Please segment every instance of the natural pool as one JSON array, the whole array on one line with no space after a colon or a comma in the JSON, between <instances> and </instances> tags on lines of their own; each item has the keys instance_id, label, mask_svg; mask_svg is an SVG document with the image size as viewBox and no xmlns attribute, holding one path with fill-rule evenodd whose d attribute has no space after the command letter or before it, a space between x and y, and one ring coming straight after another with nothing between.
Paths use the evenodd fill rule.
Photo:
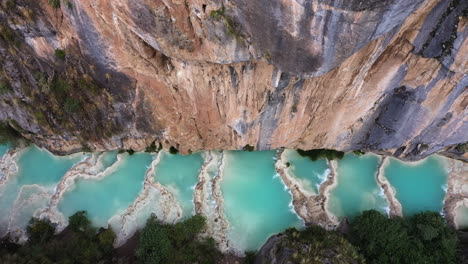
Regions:
<instances>
[{"instance_id":1,"label":"natural pool","mask_svg":"<svg viewBox=\"0 0 468 264\"><path fill-rule=\"evenodd\" d=\"M312 194L318 194L320 186L326 179L330 171L326 160L322 159L312 162L308 157L304 157L300 155L297 151L288 149L283 151L283 162L287 162L289 166L288 170L291 176L301 183L302 187L307 191Z\"/></svg>"},{"instance_id":2,"label":"natural pool","mask_svg":"<svg viewBox=\"0 0 468 264\"><path fill-rule=\"evenodd\" d=\"M171 191L181 205L184 218L194 214L193 195L195 186L198 181L198 176L204 160L201 153L197 153L189 155L171 154L165 151L160 151L160 160L155 170L155 181L160 183Z\"/></svg>"},{"instance_id":3,"label":"natural pool","mask_svg":"<svg viewBox=\"0 0 468 264\"><path fill-rule=\"evenodd\" d=\"M290 206L292 197L285 188L276 172L274 165L275 151L258 151L254 152L236 151L227 151L224 155L224 166L223 177L221 185L224 201L224 211L230 225L229 232L229 237L235 248L242 251L258 249L267 239L271 235L280 232L288 227L296 226L299 227L302 223L295 214Z\"/></svg>"},{"instance_id":4,"label":"natural pool","mask_svg":"<svg viewBox=\"0 0 468 264\"><path fill-rule=\"evenodd\" d=\"M391 158L389 163L384 172L385 176L396 191L396 197L401 204L403 209L403 214L407 217L423 211L430 211L441 212L447 184L447 178L448 172L441 157L435 155L414 163L404 162Z\"/></svg>"},{"instance_id":5,"label":"natural pool","mask_svg":"<svg viewBox=\"0 0 468 264\"><path fill-rule=\"evenodd\" d=\"M9 150L9 146L5 145L0 145L0 158Z\"/></svg>"},{"instance_id":6,"label":"natural pool","mask_svg":"<svg viewBox=\"0 0 468 264\"><path fill-rule=\"evenodd\" d=\"M199 180L199 174L208 156L208 152L201 152L190 155L174 155L164 151L153 153L118 154L114 151L102 154L97 172L105 175L97 179L77 177L58 203L58 210L67 217L79 210L86 210L93 223L98 226L106 226L110 218L121 215L141 197L146 174L154 167L152 178L171 193L182 209L182 219L194 214L194 189ZM258 249L270 235L280 232L289 227L302 227L303 223L296 214L292 205L292 196L275 169L277 151L224 151L219 161L207 167L208 180L220 174L219 184L224 216L227 222L226 234L231 248L240 251ZM18 151L14 159L18 165L19 171L4 177L0 186L0 235L23 230L31 217L40 209L47 208L61 178L72 168L92 155L80 153L59 158L35 146ZM330 196L326 205L330 212L339 218L346 216L351 218L364 210L375 209L386 212L388 203L376 179L377 168L381 161L381 157L371 154L359 156L348 154L337 163L336 180L337 184L330 189ZM396 197L402 205L404 214L409 215L426 210L441 211L445 194L444 187L447 182L447 171L441 158L436 155L416 163L408 163L390 159L383 171L396 192ZM322 159L314 162L292 150L285 150L282 155L282 163L289 163L288 172L302 188L316 196L320 187L331 171L327 161ZM462 226L468 219L468 209L460 207L456 221ZM147 202L146 207L165 208L157 204L166 198L161 197ZM9 148L0 144L0 154L4 155ZM213 210L218 206L214 203L207 206ZM140 215L133 219L142 220ZM158 191L151 186L151 192ZM145 218L149 215L146 208Z\"/></svg>"},{"instance_id":7,"label":"natural pool","mask_svg":"<svg viewBox=\"0 0 468 264\"><path fill-rule=\"evenodd\" d=\"M146 153L136 153L131 156L126 153L120 155L121 161L113 168L111 172L99 180L78 178L72 190L64 194L62 199L59 204L59 210L67 217L72 216L75 212L83 210L87 211L90 219L94 225L102 227L107 227L107 221L114 215L123 213L126 208L134 201L142 189L146 171L151 163L153 156ZM112 162L107 163L112 165Z\"/></svg>"},{"instance_id":8,"label":"natural pool","mask_svg":"<svg viewBox=\"0 0 468 264\"><path fill-rule=\"evenodd\" d=\"M56 185L60 179L72 166L83 158L84 154L76 154L63 157L57 157L46 151L34 146L30 146L17 154L18 172L10 175L0 187L0 235L4 234L7 230L16 231L25 227L31 217L37 209L45 208L54 191Z\"/></svg>"},{"instance_id":9,"label":"natural pool","mask_svg":"<svg viewBox=\"0 0 468 264\"><path fill-rule=\"evenodd\" d=\"M378 156L371 154L362 155L358 156L354 154L346 154L344 158L338 161L337 176L337 183L336 187L332 189L328 202L328 207L331 212L340 219L346 216L352 218L364 211L374 209L386 214L386 209L388 205L386 198L376 179L377 170L381 159Z\"/></svg>"}]
</instances>

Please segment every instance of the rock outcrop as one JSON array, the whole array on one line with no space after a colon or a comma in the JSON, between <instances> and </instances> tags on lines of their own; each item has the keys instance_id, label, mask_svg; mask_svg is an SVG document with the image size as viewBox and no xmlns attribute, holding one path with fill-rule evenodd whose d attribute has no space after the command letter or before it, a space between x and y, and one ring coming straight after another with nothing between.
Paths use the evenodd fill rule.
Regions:
<instances>
[{"instance_id":1,"label":"rock outcrop","mask_svg":"<svg viewBox=\"0 0 468 264\"><path fill-rule=\"evenodd\" d=\"M183 153L203 149L240 149L247 144L261 150L281 147L306 149L325 148L344 150L362 149L390 154L403 159L418 159L430 154L468 141L467 107L468 103L468 32L467 1L453 0L354 0L350 1L332 0L225 0L115 0L111 1L49 0L34 1L6 0L1 3L0 22L0 118L32 141L57 153L70 153L81 149L104 150L123 148L142 150L155 141L166 148L173 146Z\"/></svg>"}]
</instances>

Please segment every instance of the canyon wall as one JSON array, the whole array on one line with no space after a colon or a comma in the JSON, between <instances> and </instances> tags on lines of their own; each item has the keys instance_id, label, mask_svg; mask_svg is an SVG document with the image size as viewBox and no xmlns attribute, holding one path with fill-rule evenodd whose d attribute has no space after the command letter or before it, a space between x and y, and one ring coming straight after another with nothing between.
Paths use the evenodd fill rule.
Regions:
<instances>
[{"instance_id":1,"label":"canyon wall","mask_svg":"<svg viewBox=\"0 0 468 264\"><path fill-rule=\"evenodd\" d=\"M358 149L390 154L403 159L418 159L444 149L459 158L466 159L466 143L468 139L468 38L468 1L450 0L164 0L44 0L38 1L4 0L0 8L0 119L35 143L61 155L81 150L107 150L119 148L143 150L154 142L166 148L173 146L183 153L199 150L220 149L241 149L247 144L261 150L283 147L304 149L327 148L349 151Z\"/></svg>"}]
</instances>

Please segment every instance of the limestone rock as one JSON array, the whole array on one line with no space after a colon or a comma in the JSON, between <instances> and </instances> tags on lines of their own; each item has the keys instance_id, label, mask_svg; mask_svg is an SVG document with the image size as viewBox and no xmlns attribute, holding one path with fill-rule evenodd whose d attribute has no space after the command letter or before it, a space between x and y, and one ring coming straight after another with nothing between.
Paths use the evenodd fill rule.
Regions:
<instances>
[{"instance_id":1,"label":"limestone rock","mask_svg":"<svg viewBox=\"0 0 468 264\"><path fill-rule=\"evenodd\" d=\"M60 154L77 151L84 147L94 150L125 148L141 150L155 141L167 148L174 146L184 153L204 149L239 149L248 144L258 149L289 148L329 148L347 151L357 149L386 153L405 159L418 159L452 145L468 142L467 103L468 1L450 0L359 0L347 1L325 0L225 0L165 0L61 1L60 7L55 8L46 0L35 1L17 0L13 6L6 1L0 6L0 55L2 88L0 92L0 119L9 123L34 142ZM54 55L56 49L65 50L64 58Z\"/></svg>"}]
</instances>

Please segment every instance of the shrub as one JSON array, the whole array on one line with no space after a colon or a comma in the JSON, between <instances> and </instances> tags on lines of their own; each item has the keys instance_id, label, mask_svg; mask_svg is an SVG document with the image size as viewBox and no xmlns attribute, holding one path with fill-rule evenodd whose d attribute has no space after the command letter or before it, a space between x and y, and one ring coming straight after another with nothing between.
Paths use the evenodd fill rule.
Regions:
<instances>
[{"instance_id":1,"label":"shrub","mask_svg":"<svg viewBox=\"0 0 468 264\"><path fill-rule=\"evenodd\" d=\"M366 154L365 153L365 152L361 150L357 150L353 151L354 154L358 156Z\"/></svg>"},{"instance_id":2,"label":"shrub","mask_svg":"<svg viewBox=\"0 0 468 264\"><path fill-rule=\"evenodd\" d=\"M51 83L50 86L50 91L61 100L67 96L69 91L73 90L72 89L72 85L66 80L61 78L54 78Z\"/></svg>"},{"instance_id":3,"label":"shrub","mask_svg":"<svg viewBox=\"0 0 468 264\"><path fill-rule=\"evenodd\" d=\"M59 59L64 60L66 55L65 51L61 49L56 49L55 52L55 56Z\"/></svg>"},{"instance_id":4,"label":"shrub","mask_svg":"<svg viewBox=\"0 0 468 264\"><path fill-rule=\"evenodd\" d=\"M60 8L60 0L48 0L49 5L50 5L54 8L56 8L54 9Z\"/></svg>"},{"instance_id":5,"label":"shrub","mask_svg":"<svg viewBox=\"0 0 468 264\"><path fill-rule=\"evenodd\" d=\"M248 144L243 147L243 151L246 151L251 152L255 150L254 146L252 146Z\"/></svg>"},{"instance_id":6,"label":"shrub","mask_svg":"<svg viewBox=\"0 0 468 264\"><path fill-rule=\"evenodd\" d=\"M9 26L4 24L0 24L0 38L8 42L12 42L15 40L15 36L13 31Z\"/></svg>"},{"instance_id":7,"label":"shrub","mask_svg":"<svg viewBox=\"0 0 468 264\"><path fill-rule=\"evenodd\" d=\"M50 240L53 236L55 232L55 226L53 226L49 220L43 219L32 218L29 223L27 227L27 234L29 238L29 242L33 244L41 244L46 242Z\"/></svg>"},{"instance_id":8,"label":"shrub","mask_svg":"<svg viewBox=\"0 0 468 264\"><path fill-rule=\"evenodd\" d=\"M165 224L161 222L153 215L148 220L145 227L142 231L136 253L138 261L141 263L206 263L214 263L222 254L216 249L216 245L213 239L198 240L198 234L205 228L205 218L197 215L190 218L182 222L172 225Z\"/></svg>"},{"instance_id":9,"label":"shrub","mask_svg":"<svg viewBox=\"0 0 468 264\"><path fill-rule=\"evenodd\" d=\"M369 263L455 263L457 240L455 233L446 225L445 221L440 214L433 212L425 212L406 219L398 218L388 218L374 210L362 212L364 213L357 217L352 224L352 231L350 237L353 243L358 246Z\"/></svg>"},{"instance_id":10,"label":"shrub","mask_svg":"<svg viewBox=\"0 0 468 264\"><path fill-rule=\"evenodd\" d=\"M15 145L18 140L22 138L21 134L15 129L7 122L3 121L0 121L0 144L8 144Z\"/></svg>"},{"instance_id":11,"label":"shrub","mask_svg":"<svg viewBox=\"0 0 468 264\"><path fill-rule=\"evenodd\" d=\"M101 229L98 235L98 239L100 247L104 250L105 253L111 253L113 249L113 244L116 237L116 235L111 228L107 228L109 229Z\"/></svg>"},{"instance_id":12,"label":"shrub","mask_svg":"<svg viewBox=\"0 0 468 264\"><path fill-rule=\"evenodd\" d=\"M73 231L78 232L84 232L84 231L89 229L91 225L91 223L89 219L86 211L79 211L69 217L69 226Z\"/></svg>"},{"instance_id":13,"label":"shrub","mask_svg":"<svg viewBox=\"0 0 468 264\"><path fill-rule=\"evenodd\" d=\"M81 105L80 101L76 100L78 99L70 98L71 97L67 98L66 99L64 103L64 108L67 113L75 113L80 109Z\"/></svg>"},{"instance_id":14,"label":"shrub","mask_svg":"<svg viewBox=\"0 0 468 264\"><path fill-rule=\"evenodd\" d=\"M162 147L159 143L159 145L157 148L156 143L154 140L149 147L148 145L145 150L145 152L150 152L148 153L157 152L162 149Z\"/></svg>"},{"instance_id":15,"label":"shrub","mask_svg":"<svg viewBox=\"0 0 468 264\"><path fill-rule=\"evenodd\" d=\"M341 159L344 157L344 152L328 149L318 149L308 150L306 151L298 148L297 152L302 156L310 158L313 161L315 161L322 158L327 158L328 160Z\"/></svg>"},{"instance_id":16,"label":"shrub","mask_svg":"<svg viewBox=\"0 0 468 264\"><path fill-rule=\"evenodd\" d=\"M12 91L11 87L10 87L9 83L6 79L0 78L0 95L4 93L6 93Z\"/></svg>"},{"instance_id":17,"label":"shrub","mask_svg":"<svg viewBox=\"0 0 468 264\"><path fill-rule=\"evenodd\" d=\"M177 154L179 152L178 149L174 148L176 147L171 146L169 150L170 153L173 154Z\"/></svg>"},{"instance_id":18,"label":"shrub","mask_svg":"<svg viewBox=\"0 0 468 264\"><path fill-rule=\"evenodd\" d=\"M140 263L152 263L156 264L161 263L168 263L171 246L171 242L169 238L168 228L162 223L154 216L152 216L147 220L146 225L142 231L140 236L138 248L136 252L136 255Z\"/></svg>"}]
</instances>

